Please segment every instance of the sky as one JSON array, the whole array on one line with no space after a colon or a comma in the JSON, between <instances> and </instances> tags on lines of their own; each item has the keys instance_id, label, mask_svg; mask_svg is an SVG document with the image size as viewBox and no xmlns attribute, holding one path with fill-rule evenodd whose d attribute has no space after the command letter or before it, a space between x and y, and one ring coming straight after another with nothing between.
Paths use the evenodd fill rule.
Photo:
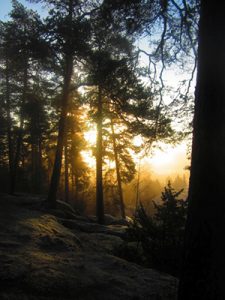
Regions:
<instances>
[{"instance_id":1,"label":"sky","mask_svg":"<svg viewBox=\"0 0 225 300\"><path fill-rule=\"evenodd\" d=\"M4 21L7 20L8 16L7 16L9 13L12 7L11 0L0 0L0 19ZM25 6L31 9L36 10L41 14L45 13L44 12L44 9L42 8L43 4L33 4L28 2L30 1L23 0L19 0L19 2L23 4Z\"/></svg>"},{"instance_id":2,"label":"sky","mask_svg":"<svg viewBox=\"0 0 225 300\"><path fill-rule=\"evenodd\" d=\"M161 146L162 150L156 150L154 155L147 157L144 164L149 164L149 169L150 167L156 177L167 176L176 176L177 174L181 175L186 174L187 176L187 171L185 171L185 167L190 164L187 159L187 146L185 142L184 142L174 147L167 145ZM0 0L0 20L6 21L9 13L12 7L11 0ZM19 0L19 2L30 9L37 10L40 15L45 15L45 11L42 4L32 4L25 0ZM170 77L177 83L177 76L174 72Z\"/></svg>"},{"instance_id":3,"label":"sky","mask_svg":"<svg viewBox=\"0 0 225 300\"><path fill-rule=\"evenodd\" d=\"M9 12L11 8L11 1L7 0L0 0L0 18L1 20L5 20L7 15Z\"/></svg>"},{"instance_id":4,"label":"sky","mask_svg":"<svg viewBox=\"0 0 225 300\"><path fill-rule=\"evenodd\" d=\"M138 155L133 157L137 165L141 164L141 170L150 169L153 179L159 179L162 184L167 184L168 178L173 179L178 175L182 176L184 175L188 183L189 176L189 172L186 168L191 164L187 157L187 144L185 140L176 145L167 145L163 143L159 143L158 147L154 147L149 155L144 157L143 158L141 153L141 161ZM94 126L84 134L86 141L92 146L94 146L96 142L96 130ZM95 168L96 162L91 150L87 150L82 153L85 161L90 167ZM143 145L143 140L138 136L134 138L134 145L139 146Z\"/></svg>"}]
</instances>

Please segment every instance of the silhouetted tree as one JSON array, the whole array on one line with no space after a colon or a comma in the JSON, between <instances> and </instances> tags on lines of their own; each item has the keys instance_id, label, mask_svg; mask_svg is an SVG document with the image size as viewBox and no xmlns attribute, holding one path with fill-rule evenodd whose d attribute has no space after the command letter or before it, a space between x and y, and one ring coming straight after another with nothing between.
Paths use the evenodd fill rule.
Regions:
<instances>
[{"instance_id":1,"label":"silhouetted tree","mask_svg":"<svg viewBox=\"0 0 225 300\"><path fill-rule=\"evenodd\" d=\"M65 186L65 200L68 201L76 206L85 200L83 196L86 192L89 184L89 169L82 156L82 152L87 148L87 143L84 138L84 133L86 129L85 119L86 115L82 112L86 109L82 106L80 94L74 93L70 95L72 98L69 104L69 114L67 115L66 126L66 134L64 150L64 172L65 178L64 182Z\"/></svg>"},{"instance_id":2,"label":"silhouetted tree","mask_svg":"<svg viewBox=\"0 0 225 300\"><path fill-rule=\"evenodd\" d=\"M225 273L225 256L224 258L225 246L224 238L225 230L225 221L224 217L225 207L225 184L224 186L225 174L224 168L225 160L225 143L224 139L225 125L224 110L225 112L225 91L224 80L225 58L225 26L224 17L225 3L219 5L211 0L201 1L201 6L199 30L198 69L196 90L195 95L195 106L193 138L191 172L189 194L189 208L186 232L184 263L181 277L179 295L180 300L203 298L209 300L225 298L225 287L224 283Z\"/></svg>"},{"instance_id":3,"label":"silhouetted tree","mask_svg":"<svg viewBox=\"0 0 225 300\"><path fill-rule=\"evenodd\" d=\"M103 103L108 101L107 98L111 89L115 89L113 82L117 81L121 86L125 86L124 82L120 82L121 78L125 78L125 69L127 72L127 68L130 58L129 56L131 47L129 42L123 34L121 26L115 26L113 17L111 20L103 17L104 10L99 10L94 16L92 23L93 34L92 41L92 52L89 57L88 65L90 82L96 86L95 109L96 107L95 120L97 128L96 153L96 213L99 223L104 223L104 208L103 185L103 173L102 169L103 159L102 161L103 153L103 130L104 112L103 112L105 104ZM113 27L114 32L111 31Z\"/></svg>"},{"instance_id":4,"label":"silhouetted tree","mask_svg":"<svg viewBox=\"0 0 225 300\"><path fill-rule=\"evenodd\" d=\"M135 213L134 221L129 225L128 232L131 240L135 240L141 243L143 250L143 254L146 260L148 266L165 271L177 276L180 270L182 253L183 239L184 230L187 211L187 201L178 198L182 191L175 191L172 187L170 183L163 190L161 198L161 203L155 203L155 214L151 216L147 214L146 210L142 204L139 205Z\"/></svg>"},{"instance_id":5,"label":"silhouetted tree","mask_svg":"<svg viewBox=\"0 0 225 300\"><path fill-rule=\"evenodd\" d=\"M46 28L50 35L49 42L56 56L59 57L60 63L62 70L62 78L63 84L61 98L61 112L59 121L57 145L55 158L51 180L47 200L50 207L55 207L57 191L59 184L62 160L62 156L64 143L66 118L68 111L68 105L71 88L71 81L72 79L74 62L75 58L84 56L85 46L86 45L89 28L85 12L81 9L79 1L70 0L68 1L47 1L45 1L53 6L49 16L46 21ZM88 3L86 3L86 4L88 8Z\"/></svg>"},{"instance_id":6,"label":"silhouetted tree","mask_svg":"<svg viewBox=\"0 0 225 300\"><path fill-rule=\"evenodd\" d=\"M2 33L1 38L1 61L4 67L3 71L5 78L3 92L5 103L4 107L6 112L7 126L8 161L9 166L10 184L9 192L14 194L17 180L18 167L21 160L21 150L23 147L24 127L25 123L24 107L29 101L28 95L31 91L35 76L31 66L34 68L41 54L41 47L39 47L41 43L40 34L41 22L39 17L35 12L28 10L21 4L15 0L13 2L13 8L10 14L10 20L6 22L1 22L1 29ZM37 48L40 50L37 53Z\"/></svg>"}]
</instances>

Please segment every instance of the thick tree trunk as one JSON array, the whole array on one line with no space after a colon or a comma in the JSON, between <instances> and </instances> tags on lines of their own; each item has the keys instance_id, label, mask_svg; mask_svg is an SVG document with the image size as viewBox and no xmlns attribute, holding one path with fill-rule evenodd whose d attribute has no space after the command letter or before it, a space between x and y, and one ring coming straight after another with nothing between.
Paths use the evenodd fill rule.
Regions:
<instances>
[{"instance_id":1,"label":"thick tree trunk","mask_svg":"<svg viewBox=\"0 0 225 300\"><path fill-rule=\"evenodd\" d=\"M117 148L115 135L113 121L111 118L111 129L112 133L113 147L115 160L116 170L117 177L118 191L120 204L121 216L124 220L126 217L125 212L125 208L123 196L122 183L120 173L120 165Z\"/></svg>"},{"instance_id":2,"label":"thick tree trunk","mask_svg":"<svg viewBox=\"0 0 225 300\"><path fill-rule=\"evenodd\" d=\"M97 219L100 224L104 224L104 206L103 191L102 160L102 91L100 86L99 85L98 97L98 101L97 122L97 133L96 154L96 213Z\"/></svg>"},{"instance_id":3,"label":"thick tree trunk","mask_svg":"<svg viewBox=\"0 0 225 300\"><path fill-rule=\"evenodd\" d=\"M225 169L225 52L225 2L219 4L212 0L202 0L201 7L199 37L199 60L196 93L194 123L192 158L191 172L189 194L189 209L186 230L184 260L179 289L179 300L193 300L198 299L210 300L225 299L225 286L224 282L225 276Z\"/></svg>"},{"instance_id":4,"label":"thick tree trunk","mask_svg":"<svg viewBox=\"0 0 225 300\"><path fill-rule=\"evenodd\" d=\"M66 56L65 63L65 73L63 90L62 95L62 102L61 117L60 115L58 134L57 145L55 159L53 169L47 201L49 206L50 207L54 208L56 205L56 200L57 192L59 184L61 170L62 158L63 148L64 144L65 128L67 113L68 107L68 103L70 91L70 86L73 69L73 58L72 54Z\"/></svg>"}]
</instances>

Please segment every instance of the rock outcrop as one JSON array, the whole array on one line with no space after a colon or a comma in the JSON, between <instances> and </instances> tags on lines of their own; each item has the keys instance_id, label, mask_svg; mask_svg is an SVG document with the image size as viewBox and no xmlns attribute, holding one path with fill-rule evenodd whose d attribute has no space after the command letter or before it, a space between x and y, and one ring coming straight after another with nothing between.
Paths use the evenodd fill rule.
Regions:
<instances>
[{"instance_id":1,"label":"rock outcrop","mask_svg":"<svg viewBox=\"0 0 225 300\"><path fill-rule=\"evenodd\" d=\"M68 206L61 205L62 214L47 211L44 207L43 202L40 198L24 196L15 197L0 195L0 300L7 300L105 300L127 299L160 300L176 300L176 293L177 279L173 277L126 261L115 256L115 250L122 246L125 232L124 225L111 225L103 226L95 223L87 218L78 215Z\"/></svg>"}]
</instances>

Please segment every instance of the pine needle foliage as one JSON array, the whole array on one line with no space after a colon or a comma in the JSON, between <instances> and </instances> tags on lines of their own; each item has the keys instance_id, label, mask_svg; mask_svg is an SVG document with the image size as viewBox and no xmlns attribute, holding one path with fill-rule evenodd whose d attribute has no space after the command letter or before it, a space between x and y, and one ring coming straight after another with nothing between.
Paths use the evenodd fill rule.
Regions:
<instances>
[{"instance_id":1,"label":"pine needle foliage","mask_svg":"<svg viewBox=\"0 0 225 300\"><path fill-rule=\"evenodd\" d=\"M152 216L148 215L144 207L141 202L135 213L133 222L129 225L128 232L128 239L131 241L135 241L141 246L143 255L145 257L140 257L140 261L148 266L171 274L177 276L179 276L183 244L184 229L185 225L187 210L187 201L179 198L179 197L183 190L175 191L169 181L161 196L161 203L154 203L155 209L155 214Z\"/></svg>"}]
</instances>

